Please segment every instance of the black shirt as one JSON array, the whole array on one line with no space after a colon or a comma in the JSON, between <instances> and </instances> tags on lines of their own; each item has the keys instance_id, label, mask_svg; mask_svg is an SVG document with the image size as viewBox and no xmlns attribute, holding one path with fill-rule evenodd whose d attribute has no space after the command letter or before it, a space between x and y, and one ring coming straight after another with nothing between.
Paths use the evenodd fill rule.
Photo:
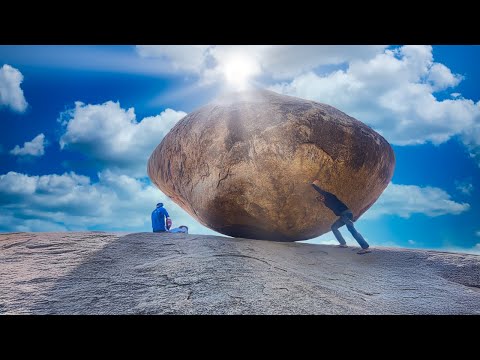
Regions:
<instances>
[{"instance_id":1,"label":"black shirt","mask_svg":"<svg viewBox=\"0 0 480 360\"><path fill-rule=\"evenodd\" d=\"M333 194L329 192L323 190L314 184L312 184L313 188L317 191L324 196L324 203L327 207L333 211L335 215L340 216L343 211L348 210L348 207Z\"/></svg>"}]
</instances>

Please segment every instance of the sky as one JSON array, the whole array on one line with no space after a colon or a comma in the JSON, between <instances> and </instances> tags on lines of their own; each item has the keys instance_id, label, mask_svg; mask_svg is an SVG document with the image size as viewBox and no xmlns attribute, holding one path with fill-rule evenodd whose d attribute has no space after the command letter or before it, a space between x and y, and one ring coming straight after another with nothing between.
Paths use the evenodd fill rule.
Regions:
<instances>
[{"instance_id":1,"label":"sky","mask_svg":"<svg viewBox=\"0 0 480 360\"><path fill-rule=\"evenodd\" d=\"M396 166L392 181L371 209L356 222L356 227L372 246L389 246L480 253L480 75L480 46L432 46L428 45L358 46L257 45L253 46L175 45L141 46L0 46L0 232L105 230L110 231L151 231L150 214L157 202L164 202L176 226L187 225L191 233L220 235L200 224L151 184L146 173L146 164L151 153L177 121L190 112L207 103L228 86L238 88L249 83L281 93L329 104L362 121L384 136L395 150ZM331 232L307 242L335 244L335 238ZM340 228L348 244L357 245L346 229Z\"/></svg>"}]
</instances>

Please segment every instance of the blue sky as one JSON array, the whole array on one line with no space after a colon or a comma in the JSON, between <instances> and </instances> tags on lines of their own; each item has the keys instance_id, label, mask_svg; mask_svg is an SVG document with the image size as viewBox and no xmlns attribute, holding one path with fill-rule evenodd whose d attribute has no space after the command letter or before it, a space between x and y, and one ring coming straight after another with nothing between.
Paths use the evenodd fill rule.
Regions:
<instances>
[{"instance_id":1,"label":"blue sky","mask_svg":"<svg viewBox=\"0 0 480 360\"><path fill-rule=\"evenodd\" d=\"M282 93L330 104L366 123L383 135L393 146L397 161L392 182L377 202L357 223L357 228L373 246L395 246L476 252L480 251L479 193L480 181L480 70L477 65L480 59L480 46L301 46L0 46L0 231L50 231L85 230L150 231L150 213L157 201L164 201L176 225L185 224L195 233L215 233L196 222L152 185L146 175L146 162L151 152L175 123L187 113L213 99L232 79L232 68L236 75L241 70L254 84ZM333 233L328 233L309 242L334 243ZM341 229L347 241L355 244L346 229Z\"/></svg>"}]
</instances>

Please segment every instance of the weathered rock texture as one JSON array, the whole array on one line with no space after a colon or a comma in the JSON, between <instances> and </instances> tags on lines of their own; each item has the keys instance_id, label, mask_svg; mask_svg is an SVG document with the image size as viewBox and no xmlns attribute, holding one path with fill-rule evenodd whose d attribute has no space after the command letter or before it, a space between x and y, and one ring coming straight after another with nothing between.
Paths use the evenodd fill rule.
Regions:
<instances>
[{"instance_id":1,"label":"weathered rock texture","mask_svg":"<svg viewBox=\"0 0 480 360\"><path fill-rule=\"evenodd\" d=\"M297 243L287 243L197 235L140 233L120 237L114 234L100 233L19 233L0 235L0 314L286 314L480 314L480 256L417 250L377 248L370 254L357 255L358 248L340 249L332 246Z\"/></svg>"},{"instance_id":2,"label":"weathered rock texture","mask_svg":"<svg viewBox=\"0 0 480 360\"><path fill-rule=\"evenodd\" d=\"M318 194L309 184L315 179L319 179L323 189L334 194L352 210L356 220L375 202L392 178L395 162L393 150L385 139L361 122L328 105L277 94L266 89L228 94L184 117L166 136L152 154L148 163L148 175L157 187L205 226L230 236L285 241L293 241L312 238L328 231L337 217L316 198Z\"/></svg>"}]
</instances>

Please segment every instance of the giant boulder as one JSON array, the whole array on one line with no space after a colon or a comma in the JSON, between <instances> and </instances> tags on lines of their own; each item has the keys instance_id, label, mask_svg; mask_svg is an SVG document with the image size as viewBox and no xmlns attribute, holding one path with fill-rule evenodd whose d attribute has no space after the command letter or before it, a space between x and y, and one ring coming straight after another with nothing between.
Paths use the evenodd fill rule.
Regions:
<instances>
[{"instance_id":1,"label":"giant boulder","mask_svg":"<svg viewBox=\"0 0 480 360\"><path fill-rule=\"evenodd\" d=\"M323 189L334 194L350 208L356 220L376 201L391 180L395 164L394 151L385 139L363 123L328 105L258 89L224 94L212 102L189 114L176 124L152 153L148 162L148 176L157 187L202 224L228 236L284 241L294 241L312 238L328 232L337 217L317 198L317 194L310 184L315 179L319 179Z\"/></svg>"}]
</instances>

